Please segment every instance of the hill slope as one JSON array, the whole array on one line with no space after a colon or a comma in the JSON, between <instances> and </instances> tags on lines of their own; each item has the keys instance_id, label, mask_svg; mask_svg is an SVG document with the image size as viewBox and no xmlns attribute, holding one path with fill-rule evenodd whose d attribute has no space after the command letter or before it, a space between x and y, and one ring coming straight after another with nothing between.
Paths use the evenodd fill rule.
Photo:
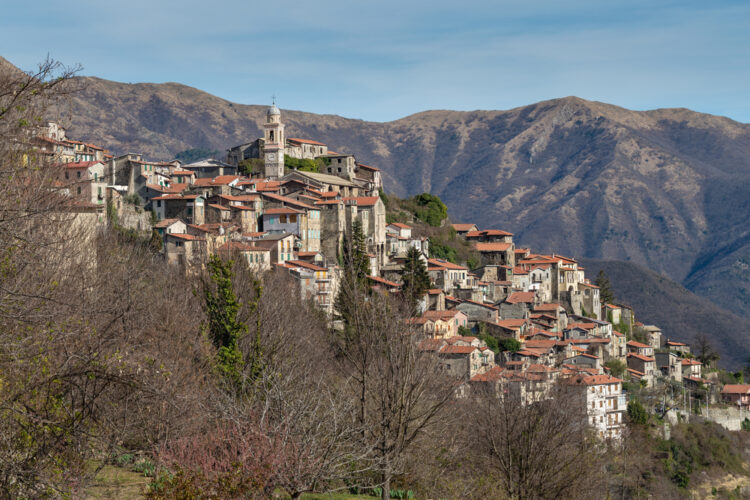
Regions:
<instances>
[{"instance_id":1,"label":"hill slope","mask_svg":"<svg viewBox=\"0 0 750 500\"><path fill-rule=\"evenodd\" d=\"M578 256L632 261L665 274L720 305L732 307L738 314L750 319L750 301L745 300L750 252L750 125L678 108L640 112L571 97L531 105L507 111L429 111L384 124L294 111L283 111L289 137L302 136L326 142L333 150L356 153L360 161L383 167L387 190L402 196L427 190L442 197L454 218L513 231L518 241L541 251L553 251ZM126 84L84 77L86 89L69 102L70 134L110 147L114 152L140 151L154 158L167 159L188 148L223 149L259 136L266 106L238 105L181 84Z\"/></svg>"},{"instance_id":2,"label":"hill slope","mask_svg":"<svg viewBox=\"0 0 750 500\"><path fill-rule=\"evenodd\" d=\"M655 324L661 327L666 337L690 344L698 335L703 334L710 338L722 357L718 363L722 366L738 368L745 365L750 357L750 344L747 340L750 332L750 322L692 293L677 283L652 271L628 262L590 259L582 259L582 263L586 268L588 274L596 275L602 268L609 277L618 300L633 307L636 312L636 319L646 324Z\"/></svg>"}]
</instances>

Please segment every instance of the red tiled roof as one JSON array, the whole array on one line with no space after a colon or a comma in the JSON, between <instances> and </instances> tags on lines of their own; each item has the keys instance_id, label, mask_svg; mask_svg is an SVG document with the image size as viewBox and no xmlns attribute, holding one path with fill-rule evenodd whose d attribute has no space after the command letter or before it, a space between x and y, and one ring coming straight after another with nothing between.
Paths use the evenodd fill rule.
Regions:
<instances>
[{"instance_id":1,"label":"red tiled roof","mask_svg":"<svg viewBox=\"0 0 750 500\"><path fill-rule=\"evenodd\" d=\"M411 229L411 226L408 226L408 225L396 222L388 224L388 226L393 226L402 229Z\"/></svg>"},{"instance_id":2,"label":"red tiled roof","mask_svg":"<svg viewBox=\"0 0 750 500\"><path fill-rule=\"evenodd\" d=\"M234 251L249 251L270 252L270 249L263 248L240 242L233 241L226 243L219 248L219 251L225 252Z\"/></svg>"},{"instance_id":3,"label":"red tiled roof","mask_svg":"<svg viewBox=\"0 0 750 500\"><path fill-rule=\"evenodd\" d=\"M681 360L681 365L685 366L689 366L702 365L702 363L696 360L692 359L686 359L688 358Z\"/></svg>"},{"instance_id":4,"label":"red tiled roof","mask_svg":"<svg viewBox=\"0 0 750 500\"><path fill-rule=\"evenodd\" d=\"M641 349L646 348L651 348L651 346L632 340L625 344L629 347L633 347Z\"/></svg>"},{"instance_id":5,"label":"red tiled roof","mask_svg":"<svg viewBox=\"0 0 750 500\"><path fill-rule=\"evenodd\" d=\"M495 366L487 371L483 373L474 375L470 380L472 382L488 382L497 381L503 378L502 372L504 371L504 368L499 366Z\"/></svg>"},{"instance_id":6,"label":"red tiled roof","mask_svg":"<svg viewBox=\"0 0 750 500\"><path fill-rule=\"evenodd\" d=\"M525 303L533 303L535 296L535 292L514 292L505 299L505 302L510 304Z\"/></svg>"},{"instance_id":7,"label":"red tiled roof","mask_svg":"<svg viewBox=\"0 0 750 500\"><path fill-rule=\"evenodd\" d=\"M226 211L230 211L230 208L221 205L215 204L209 204L206 206L219 210Z\"/></svg>"},{"instance_id":8,"label":"red tiled roof","mask_svg":"<svg viewBox=\"0 0 750 500\"><path fill-rule=\"evenodd\" d=\"M485 243L483 242L475 242L474 245L476 250L480 252L502 252L507 251L511 247L512 243L500 242Z\"/></svg>"},{"instance_id":9,"label":"red tiled roof","mask_svg":"<svg viewBox=\"0 0 750 500\"><path fill-rule=\"evenodd\" d=\"M348 201L355 200L357 206L374 206L380 198L375 196L373 197L349 197L343 198L344 201Z\"/></svg>"},{"instance_id":10,"label":"red tiled roof","mask_svg":"<svg viewBox=\"0 0 750 500\"><path fill-rule=\"evenodd\" d=\"M284 207L282 208L273 208L264 210L264 215L287 214L300 214L305 212L288 207Z\"/></svg>"},{"instance_id":11,"label":"red tiled roof","mask_svg":"<svg viewBox=\"0 0 750 500\"><path fill-rule=\"evenodd\" d=\"M380 171L380 169L376 167L363 164L359 163L357 163L357 166L361 168L363 168L367 170L378 171Z\"/></svg>"},{"instance_id":12,"label":"red tiled roof","mask_svg":"<svg viewBox=\"0 0 750 500\"><path fill-rule=\"evenodd\" d=\"M469 354L478 348L474 346L447 345L440 349L440 354Z\"/></svg>"},{"instance_id":13,"label":"red tiled roof","mask_svg":"<svg viewBox=\"0 0 750 500\"><path fill-rule=\"evenodd\" d=\"M305 268L310 270L317 271L327 271L327 269L323 267L312 264L304 261L294 260L288 260L287 263L296 266Z\"/></svg>"},{"instance_id":14,"label":"red tiled roof","mask_svg":"<svg viewBox=\"0 0 750 500\"><path fill-rule=\"evenodd\" d=\"M193 235L182 233L171 233L166 235L168 236L166 237L177 237L175 238L191 241L205 241L204 239Z\"/></svg>"},{"instance_id":15,"label":"red tiled roof","mask_svg":"<svg viewBox=\"0 0 750 500\"><path fill-rule=\"evenodd\" d=\"M430 319L439 319L443 320L455 318L454 317L459 314L463 314L462 312L455 309L439 311L428 310L423 313L423 317Z\"/></svg>"},{"instance_id":16,"label":"red tiled roof","mask_svg":"<svg viewBox=\"0 0 750 500\"><path fill-rule=\"evenodd\" d=\"M428 259L428 265L430 265L447 269L458 270L464 270L468 271L468 268L440 259Z\"/></svg>"},{"instance_id":17,"label":"red tiled roof","mask_svg":"<svg viewBox=\"0 0 750 500\"><path fill-rule=\"evenodd\" d=\"M459 232L467 232L472 230L472 228L476 227L476 225L471 223L456 223L452 224L453 229Z\"/></svg>"},{"instance_id":18,"label":"red tiled roof","mask_svg":"<svg viewBox=\"0 0 750 500\"><path fill-rule=\"evenodd\" d=\"M722 394L750 394L750 384L726 384L722 390Z\"/></svg>"},{"instance_id":19,"label":"red tiled roof","mask_svg":"<svg viewBox=\"0 0 750 500\"><path fill-rule=\"evenodd\" d=\"M305 139L297 138L288 138L287 140L292 142L296 142L302 144L309 144L314 145L325 146L325 144L317 141Z\"/></svg>"},{"instance_id":20,"label":"red tiled roof","mask_svg":"<svg viewBox=\"0 0 750 500\"><path fill-rule=\"evenodd\" d=\"M628 353L627 356L628 358L632 357L640 360L646 362L653 362L656 360L652 357L645 356L638 354L632 353Z\"/></svg>"},{"instance_id":21,"label":"red tiled roof","mask_svg":"<svg viewBox=\"0 0 750 500\"><path fill-rule=\"evenodd\" d=\"M282 202L295 206L304 207L302 208L317 210L316 208L312 206L295 199L283 196L270 193L262 193L263 197Z\"/></svg>"},{"instance_id":22,"label":"red tiled roof","mask_svg":"<svg viewBox=\"0 0 750 500\"><path fill-rule=\"evenodd\" d=\"M401 286L401 285L392 281L386 280L386 279L375 276L368 276L368 280L369 279L378 283L383 284L389 287L398 288L402 287Z\"/></svg>"}]
</instances>

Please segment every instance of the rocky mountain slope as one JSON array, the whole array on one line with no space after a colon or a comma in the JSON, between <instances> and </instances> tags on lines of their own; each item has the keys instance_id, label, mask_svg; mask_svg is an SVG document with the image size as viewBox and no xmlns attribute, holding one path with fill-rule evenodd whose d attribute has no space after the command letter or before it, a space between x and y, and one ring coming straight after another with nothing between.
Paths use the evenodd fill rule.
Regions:
<instances>
[{"instance_id":1,"label":"rocky mountain slope","mask_svg":"<svg viewBox=\"0 0 750 500\"><path fill-rule=\"evenodd\" d=\"M384 124L287 110L282 111L289 137L305 137L326 142L332 150L355 153L360 161L383 168L387 190L402 196L428 190L445 200L454 219L511 230L520 244L576 256L631 261L664 274L720 306L750 320L750 303L746 299L750 266L750 125L679 108L638 112L570 96L505 111L429 111ZM84 89L61 110L69 122L71 135L105 145L115 152L139 151L154 159L167 159L188 148L223 149L258 137L266 106L238 105L181 84L127 84L83 77ZM746 341L750 345L750 331L744 330Z\"/></svg>"}]
</instances>

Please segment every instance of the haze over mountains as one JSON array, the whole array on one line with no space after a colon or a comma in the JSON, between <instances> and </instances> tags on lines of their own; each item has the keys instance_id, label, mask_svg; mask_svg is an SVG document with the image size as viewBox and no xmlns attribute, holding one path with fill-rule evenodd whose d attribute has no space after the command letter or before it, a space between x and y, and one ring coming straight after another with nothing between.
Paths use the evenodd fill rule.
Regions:
<instances>
[{"instance_id":1,"label":"haze over mountains","mask_svg":"<svg viewBox=\"0 0 750 500\"><path fill-rule=\"evenodd\" d=\"M638 112L570 96L505 111L430 111L383 123L283 110L288 136L309 138L327 143L332 150L356 154L359 161L383 168L387 191L403 196L428 191L442 197L454 219L513 231L518 244L578 257L630 261L657 271L742 318L750 319L750 143L750 125L678 108ZM84 77L85 90L71 99L68 108L71 135L104 145L117 154L135 150L155 159L168 159L189 148L223 149L258 137L267 105L238 105L181 84L128 84ZM742 353L728 353L738 361L750 351L750 322L737 319L734 346L745 347Z\"/></svg>"}]
</instances>

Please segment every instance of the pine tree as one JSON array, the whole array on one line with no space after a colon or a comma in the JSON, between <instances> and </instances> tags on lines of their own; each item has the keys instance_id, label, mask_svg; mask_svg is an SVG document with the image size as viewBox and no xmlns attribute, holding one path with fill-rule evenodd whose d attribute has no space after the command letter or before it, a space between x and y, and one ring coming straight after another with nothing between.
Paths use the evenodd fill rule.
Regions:
<instances>
[{"instance_id":1,"label":"pine tree","mask_svg":"<svg viewBox=\"0 0 750 500\"><path fill-rule=\"evenodd\" d=\"M417 300L429 289L431 282L426 267L423 261L420 257L420 253L418 249L414 247L409 247L403 267L402 280L404 297L413 307Z\"/></svg>"}]
</instances>

